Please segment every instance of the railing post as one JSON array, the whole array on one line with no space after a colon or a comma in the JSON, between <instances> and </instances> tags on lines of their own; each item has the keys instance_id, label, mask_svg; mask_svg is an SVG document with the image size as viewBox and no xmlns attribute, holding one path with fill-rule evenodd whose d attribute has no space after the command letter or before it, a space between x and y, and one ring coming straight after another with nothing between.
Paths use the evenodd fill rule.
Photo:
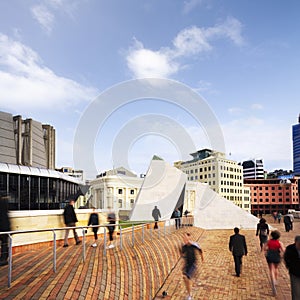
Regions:
<instances>
[{"instance_id":1,"label":"railing post","mask_svg":"<svg viewBox=\"0 0 300 300\"><path fill-rule=\"evenodd\" d=\"M85 261L86 255L86 250L85 235L85 230L87 229L83 228L82 229L82 239L83 253L83 262Z\"/></svg>"},{"instance_id":2,"label":"railing post","mask_svg":"<svg viewBox=\"0 0 300 300\"><path fill-rule=\"evenodd\" d=\"M9 246L8 261L9 265L8 266L8 288L10 288L12 279L12 237L9 233L8 235L9 241Z\"/></svg>"},{"instance_id":3,"label":"railing post","mask_svg":"<svg viewBox=\"0 0 300 300\"><path fill-rule=\"evenodd\" d=\"M135 243L134 238L134 225L132 225L132 246L134 246L134 241Z\"/></svg>"},{"instance_id":4,"label":"railing post","mask_svg":"<svg viewBox=\"0 0 300 300\"><path fill-rule=\"evenodd\" d=\"M142 224L142 243L144 243L144 224Z\"/></svg>"},{"instance_id":5,"label":"railing post","mask_svg":"<svg viewBox=\"0 0 300 300\"><path fill-rule=\"evenodd\" d=\"M120 224L120 249L121 251L123 247L122 234L122 227Z\"/></svg>"},{"instance_id":6,"label":"railing post","mask_svg":"<svg viewBox=\"0 0 300 300\"><path fill-rule=\"evenodd\" d=\"M56 233L54 229L53 232L53 272L56 273Z\"/></svg>"},{"instance_id":7,"label":"railing post","mask_svg":"<svg viewBox=\"0 0 300 300\"><path fill-rule=\"evenodd\" d=\"M104 243L103 248L104 246L103 251L103 255L106 256L106 238L107 240L106 233L106 227L104 227Z\"/></svg>"}]
</instances>

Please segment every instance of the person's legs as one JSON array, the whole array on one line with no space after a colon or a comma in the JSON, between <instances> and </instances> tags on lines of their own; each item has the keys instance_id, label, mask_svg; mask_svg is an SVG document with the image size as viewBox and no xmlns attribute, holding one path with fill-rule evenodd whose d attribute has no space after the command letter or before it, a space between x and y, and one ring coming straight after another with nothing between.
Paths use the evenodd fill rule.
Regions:
<instances>
[{"instance_id":1,"label":"person's legs","mask_svg":"<svg viewBox=\"0 0 300 300\"><path fill-rule=\"evenodd\" d=\"M66 229L65 232L64 242L64 246L67 246L68 245L68 241L69 229Z\"/></svg>"},{"instance_id":2,"label":"person's legs","mask_svg":"<svg viewBox=\"0 0 300 300\"><path fill-rule=\"evenodd\" d=\"M80 243L79 242L78 234L77 233L75 229L73 229L73 233L76 244Z\"/></svg>"},{"instance_id":3,"label":"person's legs","mask_svg":"<svg viewBox=\"0 0 300 300\"><path fill-rule=\"evenodd\" d=\"M290 273L291 290L292 300L296 300L300 299L300 277L296 277L295 275L291 274Z\"/></svg>"},{"instance_id":4,"label":"person's legs","mask_svg":"<svg viewBox=\"0 0 300 300\"><path fill-rule=\"evenodd\" d=\"M185 275L183 276L187 292L190 297L191 295L191 280Z\"/></svg>"},{"instance_id":5,"label":"person's legs","mask_svg":"<svg viewBox=\"0 0 300 300\"><path fill-rule=\"evenodd\" d=\"M1 256L0 260L3 261L7 261L8 257L8 235L0 235L1 247Z\"/></svg>"},{"instance_id":6,"label":"person's legs","mask_svg":"<svg viewBox=\"0 0 300 300\"><path fill-rule=\"evenodd\" d=\"M241 260L241 256L238 256L234 255L235 271L237 276L240 276L240 268Z\"/></svg>"},{"instance_id":7,"label":"person's legs","mask_svg":"<svg viewBox=\"0 0 300 300\"><path fill-rule=\"evenodd\" d=\"M93 228L94 237L95 243L98 239L98 233L97 235L98 228Z\"/></svg>"},{"instance_id":8,"label":"person's legs","mask_svg":"<svg viewBox=\"0 0 300 300\"><path fill-rule=\"evenodd\" d=\"M274 278L276 282L278 279L278 264L274 264Z\"/></svg>"}]
</instances>

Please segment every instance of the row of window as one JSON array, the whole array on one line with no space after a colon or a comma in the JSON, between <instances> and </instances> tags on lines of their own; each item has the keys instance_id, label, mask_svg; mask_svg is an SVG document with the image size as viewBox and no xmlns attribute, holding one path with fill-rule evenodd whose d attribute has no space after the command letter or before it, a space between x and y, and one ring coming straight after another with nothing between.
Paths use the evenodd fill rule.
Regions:
<instances>
[{"instance_id":1,"label":"row of window","mask_svg":"<svg viewBox=\"0 0 300 300\"><path fill-rule=\"evenodd\" d=\"M282 196L283 194L284 193L281 192L277 193L278 196ZM287 192L286 191L285 196L290 196L290 194L291 193ZM269 196L269 193L267 192L265 193L264 194L264 196ZM273 196L277 195L276 194L275 192L272 192L271 195ZM298 193L296 193L296 195L295 194L293 191L293 196L297 196L298 196ZM257 196L257 193L253 193L253 196ZM263 196L263 194L263 193L259 193L259 196Z\"/></svg>"},{"instance_id":2,"label":"row of window","mask_svg":"<svg viewBox=\"0 0 300 300\"><path fill-rule=\"evenodd\" d=\"M261 187L262 186L258 187L253 187L254 190L264 190L262 189L266 190L269 190L269 187L267 186ZM284 188L280 186L271 186L271 190L275 190L277 188L278 190L282 190ZM293 190L297 190L298 189L297 186L292 186L292 188ZM285 189L288 190L290 189L290 186L286 186Z\"/></svg>"},{"instance_id":3,"label":"row of window","mask_svg":"<svg viewBox=\"0 0 300 300\"><path fill-rule=\"evenodd\" d=\"M123 194L123 189L119 188L121 189L118 189L118 194ZM131 189L130 192L131 195L134 195L135 194L135 190L133 189Z\"/></svg>"},{"instance_id":4,"label":"row of window","mask_svg":"<svg viewBox=\"0 0 300 300\"><path fill-rule=\"evenodd\" d=\"M118 202L118 206L119 208L123 208L124 203L123 199L119 199ZM130 207L132 208L134 204L134 199L130 199Z\"/></svg>"},{"instance_id":5,"label":"row of window","mask_svg":"<svg viewBox=\"0 0 300 300\"><path fill-rule=\"evenodd\" d=\"M269 202L269 198L263 199L262 200L260 197L259 202ZM282 198L278 198L277 201L279 202L283 202L283 199ZM277 199L273 198L272 197L271 202L276 202L276 200ZM290 198L286 198L285 201L286 202L290 202ZM258 202L258 199L256 198L253 199L254 202Z\"/></svg>"}]
</instances>

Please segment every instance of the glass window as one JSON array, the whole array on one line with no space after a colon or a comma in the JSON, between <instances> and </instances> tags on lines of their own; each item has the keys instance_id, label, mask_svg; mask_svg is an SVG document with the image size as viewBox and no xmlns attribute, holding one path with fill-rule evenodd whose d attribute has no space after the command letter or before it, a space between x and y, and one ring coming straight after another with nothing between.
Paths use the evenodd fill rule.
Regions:
<instances>
[{"instance_id":1,"label":"glass window","mask_svg":"<svg viewBox=\"0 0 300 300\"><path fill-rule=\"evenodd\" d=\"M119 208L122 208L123 202L123 200L121 199L118 200L119 206Z\"/></svg>"},{"instance_id":2,"label":"glass window","mask_svg":"<svg viewBox=\"0 0 300 300\"><path fill-rule=\"evenodd\" d=\"M118 194L123 194L123 189L118 189Z\"/></svg>"},{"instance_id":3,"label":"glass window","mask_svg":"<svg viewBox=\"0 0 300 300\"><path fill-rule=\"evenodd\" d=\"M12 210L19 210L19 194L18 183L18 179L19 175L15 174L9 174L9 189L8 191L10 196L9 205L9 209Z\"/></svg>"}]
</instances>

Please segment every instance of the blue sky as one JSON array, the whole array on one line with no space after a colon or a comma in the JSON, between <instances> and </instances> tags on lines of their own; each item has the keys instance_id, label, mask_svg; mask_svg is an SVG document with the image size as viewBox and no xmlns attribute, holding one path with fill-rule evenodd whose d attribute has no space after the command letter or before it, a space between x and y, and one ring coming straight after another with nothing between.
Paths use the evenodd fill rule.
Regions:
<instances>
[{"instance_id":1,"label":"blue sky","mask_svg":"<svg viewBox=\"0 0 300 300\"><path fill-rule=\"evenodd\" d=\"M22 1L0 1L0 109L15 114L20 114L54 126L57 131L57 166L73 166L73 139L81 116L92 101L102 92L124 81L144 77L167 78L182 82L203 96L216 116L223 131L227 156L238 161L254 157L263 158L267 171L277 168L292 169L291 125L296 123L300 109L299 101L300 83L300 1L260 1L178 0L134 1L58 0ZM112 112L111 116L99 130L95 143L93 155L99 172L114 166L111 156L114 139L123 127L134 118L144 115L154 114L166 116L178 122L193 139L196 148L210 147L202 129L189 114L178 107L155 99L144 99L124 106ZM170 162L188 158L188 152L183 158L178 152L179 140L171 141L159 134L146 134L133 142L127 154L130 167L137 173L145 172L152 154L156 153Z\"/></svg>"}]
</instances>

